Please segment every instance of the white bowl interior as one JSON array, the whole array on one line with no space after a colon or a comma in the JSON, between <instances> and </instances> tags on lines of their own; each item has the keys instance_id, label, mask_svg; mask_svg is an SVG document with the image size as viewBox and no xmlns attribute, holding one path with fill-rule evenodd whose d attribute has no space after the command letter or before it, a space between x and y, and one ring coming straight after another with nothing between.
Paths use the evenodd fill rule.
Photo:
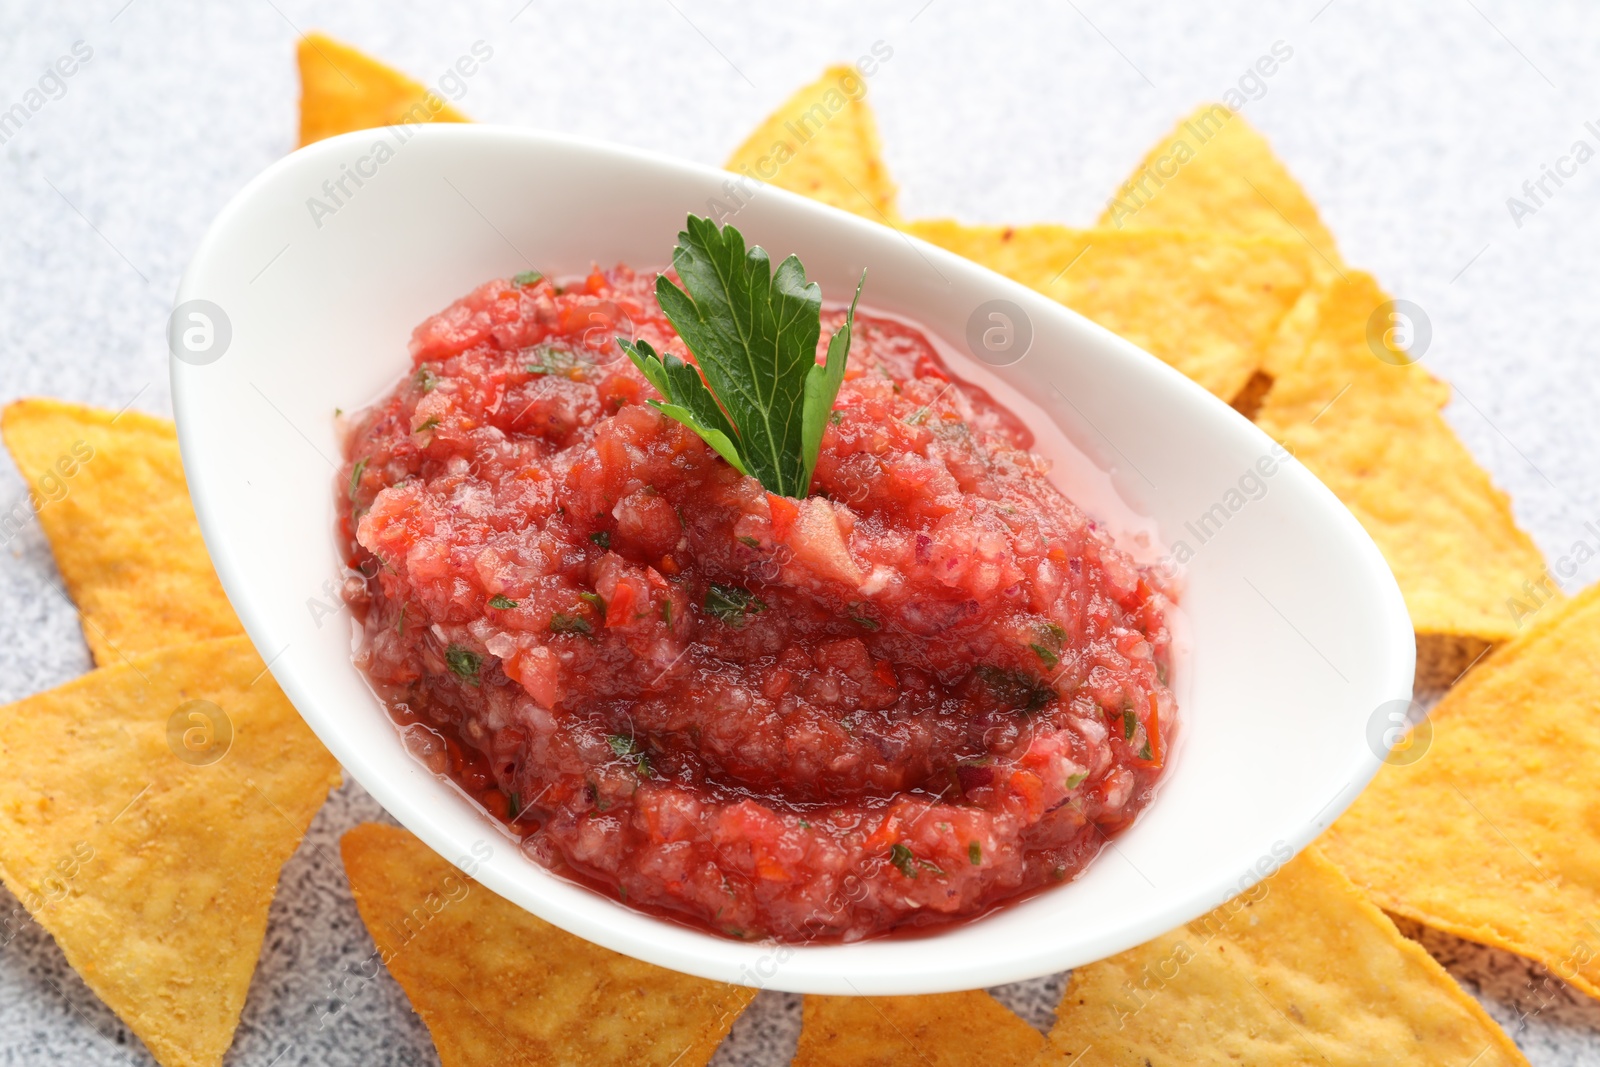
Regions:
<instances>
[{"instance_id":1,"label":"white bowl interior","mask_svg":"<svg viewBox=\"0 0 1600 1067\"><path fill-rule=\"evenodd\" d=\"M174 396L186 470L206 540L232 604L284 690L335 756L391 813L447 858L474 866L482 884L553 923L619 952L714 979L804 992L906 994L982 987L1064 969L1121 951L1201 914L1276 866L1327 826L1380 765L1367 740L1367 720L1382 703L1410 696L1414 652L1409 621L1393 578L1370 540L1336 499L1294 460L1281 463L1256 500L1239 493L1240 481L1273 446L1259 430L1166 365L1045 298L941 250L795 196L764 187L730 221L776 256L797 252L828 298L842 299L866 266L870 306L913 319L960 350L972 309L993 297L1020 305L1036 331L1028 357L994 373L1045 411L1173 545L1191 546L1183 603L1191 644L1181 680L1181 749L1150 809L1077 880L933 935L807 946L736 942L650 917L544 872L463 796L412 759L351 660L349 617L327 615L340 564L334 544L335 408L357 409L385 392L408 369L407 342L414 325L485 280L533 267L555 274L586 271L591 263L662 267L686 213L726 198L724 172L621 148L526 131L478 126L429 126L346 135L297 152L258 177L220 215L193 260L177 298L214 301L232 324L229 349L209 365L172 361ZM323 187L353 171L338 202Z\"/></svg>"}]
</instances>

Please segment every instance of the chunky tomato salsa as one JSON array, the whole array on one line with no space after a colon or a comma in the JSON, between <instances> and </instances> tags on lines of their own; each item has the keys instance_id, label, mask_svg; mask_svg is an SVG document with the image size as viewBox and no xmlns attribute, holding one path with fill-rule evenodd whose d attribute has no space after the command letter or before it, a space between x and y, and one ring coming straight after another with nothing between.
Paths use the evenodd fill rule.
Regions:
<instances>
[{"instance_id":1,"label":"chunky tomato salsa","mask_svg":"<svg viewBox=\"0 0 1600 1067\"><path fill-rule=\"evenodd\" d=\"M348 564L363 576L346 585L362 629L357 658L402 725L413 751L459 783L519 835L537 862L645 909L691 920L737 938L854 939L967 916L1075 874L1147 804L1162 770L1177 708L1166 681L1171 645L1168 592L1051 482L1026 426L982 390L958 380L916 328L863 312L856 319L845 379L824 434L809 497L774 496L647 402L659 396L612 339L619 333L692 360L654 299L655 276L619 267L560 285L532 274L490 282L416 328L411 373L386 399L350 420L340 490ZM845 314L824 311L824 336Z\"/></svg>"}]
</instances>

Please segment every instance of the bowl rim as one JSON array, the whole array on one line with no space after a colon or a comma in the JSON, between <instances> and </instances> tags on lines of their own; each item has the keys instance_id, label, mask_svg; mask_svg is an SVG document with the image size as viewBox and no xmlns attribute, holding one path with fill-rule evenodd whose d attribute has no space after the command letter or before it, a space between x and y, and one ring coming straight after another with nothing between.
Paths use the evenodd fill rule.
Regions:
<instances>
[{"instance_id":1,"label":"bowl rim","mask_svg":"<svg viewBox=\"0 0 1600 1067\"><path fill-rule=\"evenodd\" d=\"M927 967L891 975L859 971L859 955L879 945L907 943L897 938L793 947L793 954L813 957L847 948L850 974L833 965L788 967L769 978L760 964L787 949L777 941L738 942L693 929L705 952L688 951L621 931L606 922L615 903L586 890L600 907L575 906L541 894L530 880L508 877L497 863L470 873L487 888L565 930L610 949L666 967L725 982L809 993L914 994L971 989L1051 973L1128 949L1204 914L1250 885L1234 876L1218 877L1171 894L1165 907L1150 909L1141 922L1097 936L1080 937L1068 956L1047 940L1012 946L1003 957ZM992 289L1021 305L1029 315L1061 317L1105 350L1150 362L1145 373L1168 376L1165 384L1236 417L1269 448L1272 439L1175 369L1048 297L923 240L768 184L760 195L815 217L823 225L908 242L923 259L960 273L981 271ZM195 459L200 443L194 415L204 387L195 367L171 358L173 402L180 446L201 530L224 589L254 644L273 629L264 607L245 595L248 561L236 554L225 531L224 506L208 489L206 475ZM405 783L383 779L339 733L316 697L314 680L297 671L292 657L268 663L274 678L314 731L378 802L442 856L459 852L460 843L439 817L406 794ZM1330 519L1354 545L1379 610L1372 621L1384 632L1388 661L1368 670L1380 690L1410 697L1415 654L1411 624L1396 582L1377 548L1351 513L1301 465L1292 458L1284 464L1325 496ZM406 129L409 137L445 141L507 140L518 147L592 153L623 165L669 169L721 185L730 172L671 156L576 135L489 124L428 124ZM221 210L197 246L179 288L175 304L203 294L205 273L226 260L225 242L235 222L261 193L302 169L345 152L353 144L397 127L352 132L318 142L274 162L249 182ZM1384 761L1375 753L1357 762L1319 814L1286 840L1297 853L1354 800ZM631 914L681 934L686 926L629 908ZM911 939L932 944L945 928Z\"/></svg>"}]
</instances>

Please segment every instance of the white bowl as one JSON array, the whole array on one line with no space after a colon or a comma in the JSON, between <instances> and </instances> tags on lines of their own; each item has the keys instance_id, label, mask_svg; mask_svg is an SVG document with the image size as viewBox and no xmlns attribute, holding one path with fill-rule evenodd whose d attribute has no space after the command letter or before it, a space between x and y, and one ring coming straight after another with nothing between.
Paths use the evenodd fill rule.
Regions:
<instances>
[{"instance_id":1,"label":"white bowl","mask_svg":"<svg viewBox=\"0 0 1600 1067\"><path fill-rule=\"evenodd\" d=\"M355 409L377 398L406 372L411 328L485 280L529 268L575 274L595 263L663 267L686 214L728 199L726 172L611 145L506 127L434 125L348 134L298 151L253 180L216 219L187 270L177 299L211 301L210 363L188 350L171 367L183 460L204 536L231 602L283 689L328 748L389 812L445 857L471 865L483 885L554 924L618 952L707 978L807 993L913 994L983 987L1057 971L1115 954L1200 915L1276 868L1340 813L1379 768L1383 749L1367 740L1380 709L1410 696L1415 646L1397 584L1370 539L1331 493L1293 459L1278 464L1258 500L1238 494L1241 479L1275 448L1257 428L1162 362L1031 290L918 240L774 188L761 188L731 221L777 257L795 251L829 299L844 299L864 266L870 269L865 305L916 320L959 349L976 306L1000 298L1020 307L1035 332L1029 356L993 373L1033 402L1110 476L1078 478L1091 513L1109 485L1155 523L1167 544L1193 547L1182 604L1191 635L1179 685L1182 746L1151 806L1079 878L970 922L922 936L803 946L737 942L648 916L545 872L460 793L412 759L352 661L348 616L332 617L340 561L334 544L335 408ZM205 324L184 314L174 332L191 328L190 349L206 350ZM1209 514L1217 530L1202 546L1189 525ZM324 185L352 172L345 185L335 204ZM968 358L956 370L979 378L989 369Z\"/></svg>"}]
</instances>

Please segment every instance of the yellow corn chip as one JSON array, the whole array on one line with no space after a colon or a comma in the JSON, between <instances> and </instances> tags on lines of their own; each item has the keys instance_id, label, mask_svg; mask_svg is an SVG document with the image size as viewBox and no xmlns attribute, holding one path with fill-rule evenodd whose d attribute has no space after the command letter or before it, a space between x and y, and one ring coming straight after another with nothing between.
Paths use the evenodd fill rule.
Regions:
<instances>
[{"instance_id":1,"label":"yellow corn chip","mask_svg":"<svg viewBox=\"0 0 1600 1067\"><path fill-rule=\"evenodd\" d=\"M804 999L802 1029L792 1067L1004 1067L1029 1064L1044 1046L1043 1036L982 990L938 995L892 997L807 995Z\"/></svg>"},{"instance_id":2,"label":"yellow corn chip","mask_svg":"<svg viewBox=\"0 0 1600 1067\"><path fill-rule=\"evenodd\" d=\"M1547 606L1519 638L1496 651L1447 694L1431 715L1432 745L1414 763L1388 765L1322 839L1324 851L1385 908L1447 932L1533 958L1590 996L1600 997L1600 823L1596 819L1593 772L1600 763L1600 589L1599 584L1564 602Z\"/></svg>"},{"instance_id":3,"label":"yellow corn chip","mask_svg":"<svg viewBox=\"0 0 1600 1067\"><path fill-rule=\"evenodd\" d=\"M1074 971L1040 1065L1087 1067L1164 1067L1315 1064L1330 1067L1366 1067L1371 1064L1494 1067L1527 1063L1510 1039L1420 946L1410 941L1329 862L1310 849L1267 880L1204 917L1130 951Z\"/></svg>"},{"instance_id":4,"label":"yellow corn chip","mask_svg":"<svg viewBox=\"0 0 1600 1067\"><path fill-rule=\"evenodd\" d=\"M559 930L478 885L402 828L366 823L344 834L341 849L361 916L387 965L432 1033L443 1067L497 1067L508 1064L581 1064L591 1067L672 1064L676 1067L703 1067L756 991L687 976L616 954Z\"/></svg>"},{"instance_id":5,"label":"yellow corn chip","mask_svg":"<svg viewBox=\"0 0 1600 1067\"><path fill-rule=\"evenodd\" d=\"M96 662L105 665L154 649L243 631L214 573L190 503L172 423L133 411L117 413L45 399L12 402L0 415L0 434L33 490L38 519L51 545L68 592L81 611L85 635ZM0 516L9 537L21 516Z\"/></svg>"},{"instance_id":6,"label":"yellow corn chip","mask_svg":"<svg viewBox=\"0 0 1600 1067\"><path fill-rule=\"evenodd\" d=\"M301 147L334 135L376 127L427 122L465 122L472 121L427 87L355 49L316 32L303 37L296 48L302 87L300 137Z\"/></svg>"},{"instance_id":7,"label":"yellow corn chip","mask_svg":"<svg viewBox=\"0 0 1600 1067\"><path fill-rule=\"evenodd\" d=\"M964 256L1048 295L1158 356L1224 400L1233 401L1262 366L1284 320L1313 279L1303 244L1275 239L1236 239L1207 234L1156 231L1080 230L1049 224L1016 227L970 226L944 220L911 222L905 231Z\"/></svg>"},{"instance_id":8,"label":"yellow corn chip","mask_svg":"<svg viewBox=\"0 0 1600 1067\"><path fill-rule=\"evenodd\" d=\"M1543 576L1544 560L1530 538L1514 524L1508 500L1475 462L1439 412L1449 390L1417 364L1398 366L1379 359L1367 343L1367 320L1387 298L1368 274L1350 270L1347 279L1330 279L1308 342L1289 373L1280 373L1260 409L1256 422L1270 435L1282 442L1350 508L1379 546L1399 582L1418 635L1468 635L1490 643L1510 638L1517 630L1516 604L1525 582Z\"/></svg>"},{"instance_id":9,"label":"yellow corn chip","mask_svg":"<svg viewBox=\"0 0 1600 1067\"><path fill-rule=\"evenodd\" d=\"M819 80L799 90L775 111L731 156L724 168L755 180L735 187L725 207L735 211L759 182L772 184L891 226L897 220L896 189L881 158L881 147L871 111L863 101L867 81L857 69L847 64L830 67Z\"/></svg>"},{"instance_id":10,"label":"yellow corn chip","mask_svg":"<svg viewBox=\"0 0 1600 1067\"><path fill-rule=\"evenodd\" d=\"M257 961L278 876L329 790L339 784L339 767L305 726L244 637L229 637L172 648L90 672L70 683L0 709L0 878L59 945L70 964L143 1041L163 1067L216 1067L230 1045Z\"/></svg>"},{"instance_id":11,"label":"yellow corn chip","mask_svg":"<svg viewBox=\"0 0 1600 1067\"><path fill-rule=\"evenodd\" d=\"M1243 119L1221 104L1201 106L1152 149L1107 205L1099 225L1119 229L1174 229L1276 236L1308 244L1320 260L1331 267L1341 262L1333 237L1325 228L1313 203L1277 158L1267 141Z\"/></svg>"},{"instance_id":12,"label":"yellow corn chip","mask_svg":"<svg viewBox=\"0 0 1600 1067\"><path fill-rule=\"evenodd\" d=\"M1543 557L1512 517L1508 501L1471 457L1440 414L1450 388L1416 366L1400 367L1379 359L1367 342L1368 321L1389 298L1365 275L1346 270L1314 206L1262 137L1242 118L1215 104L1198 110L1155 147L1108 205L1101 224L1129 229L1174 227L1299 240L1315 250L1310 260L1318 278L1284 320L1261 365L1271 388L1249 405L1258 425L1292 449L1364 523L1397 576L1418 634L1419 684L1447 683L1488 646L1513 636L1517 601L1528 581L1539 585L1546 574Z\"/></svg>"}]
</instances>

